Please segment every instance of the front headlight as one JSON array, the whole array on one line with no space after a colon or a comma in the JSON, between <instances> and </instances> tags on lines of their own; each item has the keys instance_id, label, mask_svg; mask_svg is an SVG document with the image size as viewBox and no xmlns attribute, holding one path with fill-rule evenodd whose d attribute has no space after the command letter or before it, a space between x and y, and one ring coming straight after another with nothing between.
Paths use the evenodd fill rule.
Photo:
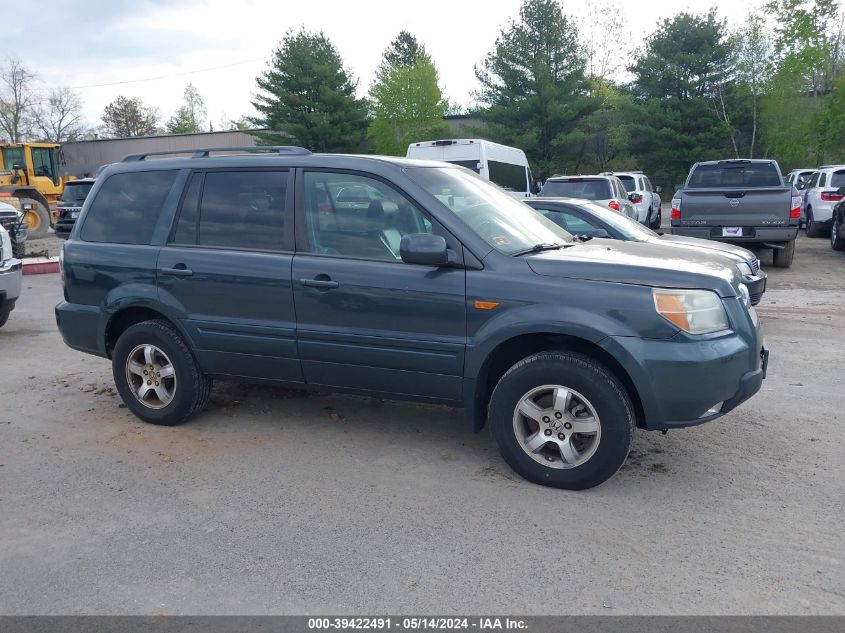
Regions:
<instances>
[{"instance_id":1,"label":"front headlight","mask_svg":"<svg viewBox=\"0 0 845 633\"><path fill-rule=\"evenodd\" d=\"M2 227L0 227L0 262L4 261L12 256L12 249L10 237L7 231Z\"/></svg>"},{"instance_id":2,"label":"front headlight","mask_svg":"<svg viewBox=\"0 0 845 633\"><path fill-rule=\"evenodd\" d=\"M746 262L740 262L736 264L739 271L742 276L753 276L753 271L750 265Z\"/></svg>"},{"instance_id":3,"label":"front headlight","mask_svg":"<svg viewBox=\"0 0 845 633\"><path fill-rule=\"evenodd\" d=\"M746 308L750 308L751 305L750 294L747 287L743 283L739 287L740 296Z\"/></svg>"},{"instance_id":4,"label":"front headlight","mask_svg":"<svg viewBox=\"0 0 845 633\"><path fill-rule=\"evenodd\" d=\"M654 302L657 313L668 321L682 330L691 334L704 334L727 329L729 325L726 313L720 297L714 292L707 290L689 290L653 289Z\"/></svg>"}]
</instances>

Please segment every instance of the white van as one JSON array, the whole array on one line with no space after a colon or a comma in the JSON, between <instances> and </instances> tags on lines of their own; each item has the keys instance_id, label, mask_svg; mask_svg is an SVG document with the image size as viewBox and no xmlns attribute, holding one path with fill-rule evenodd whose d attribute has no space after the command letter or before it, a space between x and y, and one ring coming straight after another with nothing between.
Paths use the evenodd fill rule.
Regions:
<instances>
[{"instance_id":1,"label":"white van","mask_svg":"<svg viewBox=\"0 0 845 633\"><path fill-rule=\"evenodd\" d=\"M519 199L530 197L536 193L536 186L526 156L522 150L481 139L446 139L413 143L409 145L407 153L408 158L444 161L469 168L488 180L498 185Z\"/></svg>"}]
</instances>

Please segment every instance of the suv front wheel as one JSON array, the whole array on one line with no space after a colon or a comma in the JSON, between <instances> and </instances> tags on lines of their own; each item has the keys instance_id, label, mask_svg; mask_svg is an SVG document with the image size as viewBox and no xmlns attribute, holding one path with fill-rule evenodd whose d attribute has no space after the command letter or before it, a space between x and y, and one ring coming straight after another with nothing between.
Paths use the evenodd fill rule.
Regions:
<instances>
[{"instance_id":1,"label":"suv front wheel","mask_svg":"<svg viewBox=\"0 0 845 633\"><path fill-rule=\"evenodd\" d=\"M541 352L523 359L508 370L496 386L490 401L488 414L492 432L505 460L515 471L528 480L543 485L575 490L590 488L600 484L612 476L622 465L627 457L632 442L634 427L633 407L622 385L607 369L589 357L566 352Z\"/></svg>"},{"instance_id":2,"label":"suv front wheel","mask_svg":"<svg viewBox=\"0 0 845 633\"><path fill-rule=\"evenodd\" d=\"M112 355L113 375L116 387L124 403L136 416L149 423L168 426L178 425L188 420L205 407L209 399L212 381L202 373L193 355L178 332L167 322L159 320L150 320L133 325L120 335Z\"/></svg>"}]
</instances>

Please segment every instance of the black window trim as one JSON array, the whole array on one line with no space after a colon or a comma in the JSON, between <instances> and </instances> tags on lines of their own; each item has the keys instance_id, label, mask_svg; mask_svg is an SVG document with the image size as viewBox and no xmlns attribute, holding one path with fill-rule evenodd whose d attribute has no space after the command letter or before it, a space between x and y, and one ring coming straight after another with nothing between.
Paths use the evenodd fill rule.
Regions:
<instances>
[{"instance_id":1,"label":"black window trim","mask_svg":"<svg viewBox=\"0 0 845 633\"><path fill-rule=\"evenodd\" d=\"M221 166L190 170L183 185L176 212L173 216L164 246L168 247L189 248L208 250L242 252L250 252L291 255L295 252L294 245L294 237L295 213L288 210L294 208L294 200L295 168L290 166L256 167L225 167ZM285 207L284 212L285 218L282 249L265 249L219 245L205 245L199 243L199 230L201 219L201 206L207 174L220 172L287 172L288 176L285 195ZM186 244L173 242L178 223L191 181L196 173L202 176L197 201L197 221L195 227L195 244Z\"/></svg>"},{"instance_id":2,"label":"black window trim","mask_svg":"<svg viewBox=\"0 0 845 633\"><path fill-rule=\"evenodd\" d=\"M359 170L340 168L316 167L306 166L296 168L295 201L295 253L303 255L340 260L368 261L394 265L395 264L409 265L427 268L431 267L415 264L408 264L400 259L392 260L350 256L341 254L317 253L310 250L307 232L307 223L305 215L305 201L304 178L306 172L335 173L358 176L378 181L394 190L411 202L416 209L432 224L432 234L440 235L446 239L448 248L453 249L461 259L465 245L428 212L426 208L413 196L393 182L377 174Z\"/></svg>"}]
</instances>

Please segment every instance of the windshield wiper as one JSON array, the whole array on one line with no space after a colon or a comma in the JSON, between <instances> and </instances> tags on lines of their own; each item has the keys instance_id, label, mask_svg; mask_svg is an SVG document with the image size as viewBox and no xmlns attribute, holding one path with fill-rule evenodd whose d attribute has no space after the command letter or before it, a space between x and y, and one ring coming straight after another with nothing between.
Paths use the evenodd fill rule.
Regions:
<instances>
[{"instance_id":1,"label":"windshield wiper","mask_svg":"<svg viewBox=\"0 0 845 633\"><path fill-rule=\"evenodd\" d=\"M572 246L571 244L557 243L539 243L529 248L517 251L511 254L513 256L518 256L535 253L548 250L555 250L570 246Z\"/></svg>"}]
</instances>

